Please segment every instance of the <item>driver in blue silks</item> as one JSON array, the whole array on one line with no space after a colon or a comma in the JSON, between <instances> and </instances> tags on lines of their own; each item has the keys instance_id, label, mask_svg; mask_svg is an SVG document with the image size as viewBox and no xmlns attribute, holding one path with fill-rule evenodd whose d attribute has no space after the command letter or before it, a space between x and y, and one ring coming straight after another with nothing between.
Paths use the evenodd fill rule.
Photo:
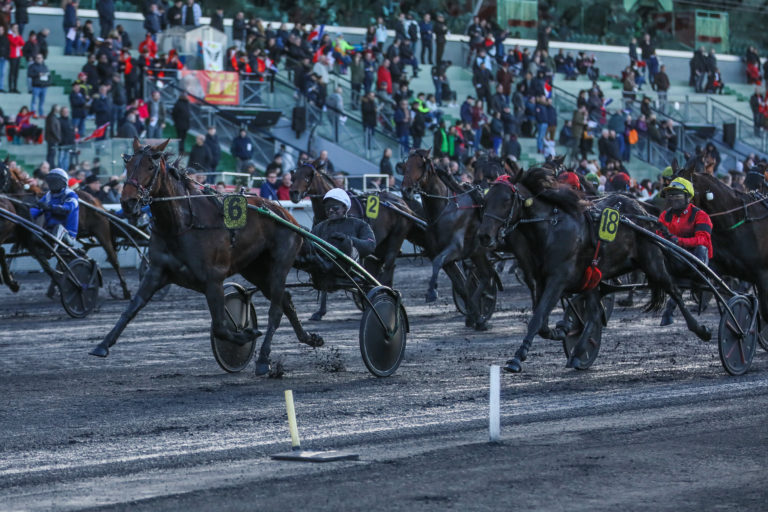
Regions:
<instances>
[{"instance_id":1,"label":"driver in blue silks","mask_svg":"<svg viewBox=\"0 0 768 512\"><path fill-rule=\"evenodd\" d=\"M67 187L69 176L63 169L54 168L44 178L50 190L38 202L36 206L29 209L31 216L34 220L44 213L44 228L58 239L73 247L78 232L79 212L78 196L75 192Z\"/></svg>"}]
</instances>

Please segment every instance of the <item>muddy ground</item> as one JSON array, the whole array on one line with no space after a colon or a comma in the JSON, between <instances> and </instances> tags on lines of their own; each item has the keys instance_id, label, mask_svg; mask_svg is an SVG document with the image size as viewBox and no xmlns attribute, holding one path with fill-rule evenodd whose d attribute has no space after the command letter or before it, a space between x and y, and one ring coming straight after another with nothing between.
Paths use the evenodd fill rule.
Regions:
<instances>
[{"instance_id":1,"label":"muddy ground","mask_svg":"<svg viewBox=\"0 0 768 512\"><path fill-rule=\"evenodd\" d=\"M131 324L106 360L90 357L87 351L105 335L125 305L102 291L100 308L85 320L69 319L58 302L44 298L47 281L40 274L20 275L22 290L16 295L0 288L0 510L68 510L94 508L125 510L584 510L765 510L768 499L768 355L759 348L749 374L731 378L721 369L716 343L701 343L678 320L672 327L658 328L659 317L642 313L641 308L616 308L597 361L589 371L567 370L561 343L537 339L523 374L502 374L502 443L487 444L489 365L504 363L520 342L530 313L528 294L506 273L491 331L479 333L466 329L451 301L447 280L441 279L439 303L427 306L423 300L429 270L419 261L402 261L395 276L405 297L412 330L403 364L394 376L377 380L366 371L358 349L359 312L344 294L334 294L325 321L306 326L326 338L326 346L316 350L297 343L286 321L274 340L273 357L285 369L282 378L255 377L252 366L238 375L220 371L210 351L207 310L203 296L174 287L165 300L151 303ZM291 447L282 392L293 389L304 449L342 449L359 453L360 461L313 464L271 461L270 455ZM316 295L309 290L293 290L303 320L314 310ZM712 308L701 317L716 332L719 317ZM267 305L257 298L257 311L263 320ZM129 271L129 281L134 288L138 277Z\"/></svg>"}]
</instances>

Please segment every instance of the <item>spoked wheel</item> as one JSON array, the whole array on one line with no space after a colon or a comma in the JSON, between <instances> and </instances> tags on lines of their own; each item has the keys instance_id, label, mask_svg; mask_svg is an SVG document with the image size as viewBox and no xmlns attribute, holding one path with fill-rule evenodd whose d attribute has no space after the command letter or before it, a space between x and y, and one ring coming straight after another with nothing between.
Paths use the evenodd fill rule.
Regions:
<instances>
[{"instance_id":1,"label":"spoked wheel","mask_svg":"<svg viewBox=\"0 0 768 512\"><path fill-rule=\"evenodd\" d=\"M480 301L480 312L481 316L485 321L489 320L495 311L496 307L498 289L497 284L495 279L491 279L491 283L482 294ZM453 301L458 311L463 315L467 316L467 310L465 298L456 290L455 285L452 288ZM473 295L479 284L479 280L474 270L469 273L469 279L466 286L466 291L468 298Z\"/></svg>"},{"instance_id":2,"label":"spoked wheel","mask_svg":"<svg viewBox=\"0 0 768 512\"><path fill-rule=\"evenodd\" d=\"M404 307L388 292L374 290L369 295L371 305L366 305L361 320L359 338L361 354L365 365L372 374L378 377L386 377L392 375L398 368L404 356L408 328L406 315Z\"/></svg>"},{"instance_id":3,"label":"spoked wheel","mask_svg":"<svg viewBox=\"0 0 768 512\"><path fill-rule=\"evenodd\" d=\"M76 258L68 263L71 274L65 270L59 282L60 295L62 306L69 315L74 318L84 318L93 310L97 303L100 285L99 270L96 263L82 258Z\"/></svg>"},{"instance_id":4,"label":"spoked wheel","mask_svg":"<svg viewBox=\"0 0 768 512\"><path fill-rule=\"evenodd\" d=\"M757 333L753 330L751 332L753 314L752 303L744 296L736 295L729 300L727 304L733 312L738 326L734 323L734 319L727 311L723 311L719 327L718 346L721 362L728 373L732 375L741 375L748 371L755 353Z\"/></svg>"},{"instance_id":5,"label":"spoked wheel","mask_svg":"<svg viewBox=\"0 0 768 512\"><path fill-rule=\"evenodd\" d=\"M566 335L563 341L563 347L566 357L570 360L573 352L582 338L585 326L582 321L586 323L590 331L582 353L578 358L579 362L574 368L580 370L585 370L591 366L596 359L600 350L602 333L602 323L588 322L585 317L585 309L586 299L580 295L571 300L570 305L566 306L566 310L562 323L567 329Z\"/></svg>"},{"instance_id":6,"label":"spoked wheel","mask_svg":"<svg viewBox=\"0 0 768 512\"><path fill-rule=\"evenodd\" d=\"M606 295L601 298L601 302L603 306L605 325L607 325L607 323L610 319L612 315L615 305L615 294L610 294Z\"/></svg>"},{"instance_id":7,"label":"spoked wheel","mask_svg":"<svg viewBox=\"0 0 768 512\"><path fill-rule=\"evenodd\" d=\"M360 311L365 311L365 301L358 290L355 288L350 292L355 305Z\"/></svg>"},{"instance_id":8,"label":"spoked wheel","mask_svg":"<svg viewBox=\"0 0 768 512\"><path fill-rule=\"evenodd\" d=\"M214 357L221 368L227 372L234 373L242 371L250 362L254 354L257 342L257 338L241 346L226 340L222 340L214 336L211 331L211 344ZM236 332L241 332L246 329L257 330L257 317L254 307L245 293L238 289L232 289L225 294L225 315L228 328Z\"/></svg>"},{"instance_id":9,"label":"spoked wheel","mask_svg":"<svg viewBox=\"0 0 768 512\"><path fill-rule=\"evenodd\" d=\"M139 277L141 281L148 270L148 250L144 252L144 256L141 260L139 268ZM159 300L163 300L167 295L170 290L172 285L168 284L153 294L152 299Z\"/></svg>"}]
</instances>

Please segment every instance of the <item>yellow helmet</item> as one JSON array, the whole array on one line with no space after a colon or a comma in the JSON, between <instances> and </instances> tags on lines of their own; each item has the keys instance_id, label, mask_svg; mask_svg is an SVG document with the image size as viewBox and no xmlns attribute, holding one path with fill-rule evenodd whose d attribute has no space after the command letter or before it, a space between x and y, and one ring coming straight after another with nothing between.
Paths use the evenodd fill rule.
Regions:
<instances>
[{"instance_id":1,"label":"yellow helmet","mask_svg":"<svg viewBox=\"0 0 768 512\"><path fill-rule=\"evenodd\" d=\"M671 166L667 166L663 171L662 173L662 177L667 178L671 178L674 174L674 172Z\"/></svg>"},{"instance_id":2,"label":"yellow helmet","mask_svg":"<svg viewBox=\"0 0 768 512\"><path fill-rule=\"evenodd\" d=\"M694 189L692 183L684 178L678 177L673 180L668 186L663 189L662 193L662 197L666 195L666 192L676 190L681 190L685 192L689 196L689 200L694 198Z\"/></svg>"}]
</instances>

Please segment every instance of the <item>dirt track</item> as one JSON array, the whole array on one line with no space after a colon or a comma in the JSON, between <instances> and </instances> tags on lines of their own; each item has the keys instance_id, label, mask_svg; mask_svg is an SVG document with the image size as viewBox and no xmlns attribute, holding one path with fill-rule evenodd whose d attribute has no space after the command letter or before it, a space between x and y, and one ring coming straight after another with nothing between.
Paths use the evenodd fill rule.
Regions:
<instances>
[{"instance_id":1,"label":"dirt track","mask_svg":"<svg viewBox=\"0 0 768 512\"><path fill-rule=\"evenodd\" d=\"M43 297L47 282L40 275L18 276L23 288L16 296L0 288L0 510L43 510L100 507L148 510L207 509L439 510L580 509L707 509L719 507L764 511L768 498L765 482L768 461L768 355L758 348L751 372L741 378L728 377L720 365L715 343L702 344L677 321L673 327L657 328L658 318L617 307L595 366L587 372L567 371L561 344L537 339L522 375L502 375L502 444L487 445L488 365L503 363L519 344L529 312L528 294L507 275L491 331L479 334L466 329L451 303L446 280L441 281L439 305L423 304L427 268L403 261L395 274L405 297L412 328L403 365L393 377L379 380L369 375L361 360L358 347L359 312L340 294L334 294L325 322L307 326L325 337L326 346L316 351L297 343L286 321L276 337L272 355L286 369L282 379L256 378L250 368L238 375L223 374L211 356L208 334L209 315L202 296L175 287L164 301L151 303L128 328L106 361L86 355L114 323L126 303L108 299L87 320L69 320L60 305ZM270 461L269 455L290 447L282 390L294 389L303 447L310 449L348 449L360 453L361 461L314 465ZM303 319L315 308L315 293L296 289L293 296ZM716 331L718 317L710 311L702 317ZM264 318L265 304L257 299L259 318Z\"/></svg>"}]
</instances>

